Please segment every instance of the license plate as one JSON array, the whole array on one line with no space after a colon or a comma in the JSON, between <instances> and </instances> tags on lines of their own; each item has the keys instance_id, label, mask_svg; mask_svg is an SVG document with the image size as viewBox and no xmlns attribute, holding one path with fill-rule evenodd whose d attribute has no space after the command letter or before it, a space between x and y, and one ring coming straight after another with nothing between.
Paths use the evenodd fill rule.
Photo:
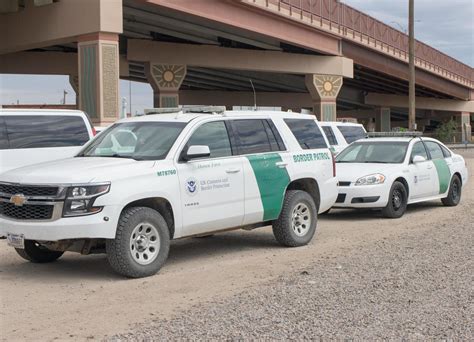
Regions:
<instances>
[{"instance_id":1,"label":"license plate","mask_svg":"<svg viewBox=\"0 0 474 342\"><path fill-rule=\"evenodd\" d=\"M7 233L7 244L12 247L17 248L24 249L24 235L22 234L17 234Z\"/></svg>"}]
</instances>

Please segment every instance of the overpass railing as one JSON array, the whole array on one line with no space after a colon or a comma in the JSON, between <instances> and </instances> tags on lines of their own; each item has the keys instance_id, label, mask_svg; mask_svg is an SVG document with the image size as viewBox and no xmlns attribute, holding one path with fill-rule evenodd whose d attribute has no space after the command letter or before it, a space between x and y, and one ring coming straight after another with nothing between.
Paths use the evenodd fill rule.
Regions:
<instances>
[{"instance_id":1,"label":"overpass railing","mask_svg":"<svg viewBox=\"0 0 474 342\"><path fill-rule=\"evenodd\" d=\"M277 11L294 19L300 19L306 23L320 27L345 38L382 51L404 61L408 61L408 36L404 33L364 13L336 0L240 0L241 2L256 5L270 10ZM422 42L416 40L415 49L415 62L417 66L474 89L474 73L473 68Z\"/></svg>"}]
</instances>

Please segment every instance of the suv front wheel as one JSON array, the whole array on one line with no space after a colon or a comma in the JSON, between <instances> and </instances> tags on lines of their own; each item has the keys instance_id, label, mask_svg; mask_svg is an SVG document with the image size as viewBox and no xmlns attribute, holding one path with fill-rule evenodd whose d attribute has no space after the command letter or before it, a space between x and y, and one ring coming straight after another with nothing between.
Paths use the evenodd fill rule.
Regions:
<instances>
[{"instance_id":1,"label":"suv front wheel","mask_svg":"<svg viewBox=\"0 0 474 342\"><path fill-rule=\"evenodd\" d=\"M317 210L313 198L306 192L298 190L290 190L286 193L281 213L279 218L273 222L273 232L276 239L281 245L291 247L303 246L309 243L316 231L317 219Z\"/></svg>"},{"instance_id":2,"label":"suv front wheel","mask_svg":"<svg viewBox=\"0 0 474 342\"><path fill-rule=\"evenodd\" d=\"M106 251L108 260L112 268L118 273L130 278L137 278L150 276L156 274L161 268L165 262L168 256L170 241L169 230L166 222L160 213L153 209L146 207L131 207L123 211L119 220L115 239L111 240L106 240Z\"/></svg>"}]
</instances>

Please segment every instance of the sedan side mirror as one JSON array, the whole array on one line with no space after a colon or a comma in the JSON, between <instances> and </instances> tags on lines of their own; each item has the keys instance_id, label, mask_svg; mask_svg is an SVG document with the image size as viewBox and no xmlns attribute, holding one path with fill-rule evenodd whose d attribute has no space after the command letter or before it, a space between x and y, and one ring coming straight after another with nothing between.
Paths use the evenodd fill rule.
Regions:
<instances>
[{"instance_id":1,"label":"sedan side mirror","mask_svg":"<svg viewBox=\"0 0 474 342\"><path fill-rule=\"evenodd\" d=\"M413 163L415 164L426 161L426 158L420 155L415 155L413 158Z\"/></svg>"},{"instance_id":2,"label":"sedan side mirror","mask_svg":"<svg viewBox=\"0 0 474 342\"><path fill-rule=\"evenodd\" d=\"M185 154L183 159L186 161L190 161L190 160L199 158L210 157L210 151L209 146L205 145L193 145L188 148L188 149Z\"/></svg>"}]
</instances>

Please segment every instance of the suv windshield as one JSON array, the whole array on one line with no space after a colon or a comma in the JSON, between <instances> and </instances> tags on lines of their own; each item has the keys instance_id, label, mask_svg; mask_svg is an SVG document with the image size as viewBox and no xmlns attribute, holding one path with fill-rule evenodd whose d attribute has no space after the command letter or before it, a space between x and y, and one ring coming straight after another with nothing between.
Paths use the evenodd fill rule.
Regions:
<instances>
[{"instance_id":1,"label":"suv windshield","mask_svg":"<svg viewBox=\"0 0 474 342\"><path fill-rule=\"evenodd\" d=\"M336 157L336 162L341 163L401 163L404 161L408 145L408 142L371 142L365 141L363 142L357 142L349 146Z\"/></svg>"},{"instance_id":2,"label":"suv windshield","mask_svg":"<svg viewBox=\"0 0 474 342\"><path fill-rule=\"evenodd\" d=\"M337 126L340 131L344 137L348 144L350 144L355 141L361 139L365 138L367 135L363 128L359 126Z\"/></svg>"},{"instance_id":3,"label":"suv windshield","mask_svg":"<svg viewBox=\"0 0 474 342\"><path fill-rule=\"evenodd\" d=\"M116 124L102 132L94 139L92 143L85 148L77 157L104 157L127 158L138 160L155 160L164 159L178 136L187 123L173 122L128 122Z\"/></svg>"}]
</instances>

